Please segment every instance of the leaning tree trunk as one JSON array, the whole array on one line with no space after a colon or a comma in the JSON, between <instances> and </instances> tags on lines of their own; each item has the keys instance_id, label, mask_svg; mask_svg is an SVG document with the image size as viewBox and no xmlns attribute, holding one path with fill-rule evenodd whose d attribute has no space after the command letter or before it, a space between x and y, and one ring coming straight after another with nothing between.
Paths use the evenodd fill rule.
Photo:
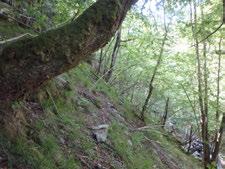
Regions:
<instances>
[{"instance_id":1,"label":"leaning tree trunk","mask_svg":"<svg viewBox=\"0 0 225 169\"><path fill-rule=\"evenodd\" d=\"M156 75L159 67L161 63L164 50L165 43L167 39L168 32L166 28L166 32L165 32L161 47L157 62L155 68L154 66L154 70L149 84L148 90L148 94L146 98L143 107L142 105L142 110L140 116L140 117L142 120L143 122L145 119L145 113L149 103L153 90L153 85L155 78Z\"/></svg>"},{"instance_id":2,"label":"leaning tree trunk","mask_svg":"<svg viewBox=\"0 0 225 169\"><path fill-rule=\"evenodd\" d=\"M51 30L36 37L17 41L6 45L0 55L0 101L7 101L9 102L17 100L29 92L37 88L45 82L58 75L76 66L83 60L92 53L106 45L106 44L117 31L125 17L127 12L130 8L137 0L99 0L90 7L80 16L74 21L57 29Z\"/></svg>"},{"instance_id":3,"label":"leaning tree trunk","mask_svg":"<svg viewBox=\"0 0 225 169\"><path fill-rule=\"evenodd\" d=\"M184 91L190 105L192 109L195 119L197 127L197 130L200 135L200 130L199 121L197 116L196 107L194 103L192 102L190 97L187 92L187 91L183 85L181 84L182 87Z\"/></svg>"},{"instance_id":4,"label":"leaning tree trunk","mask_svg":"<svg viewBox=\"0 0 225 169\"><path fill-rule=\"evenodd\" d=\"M117 33L116 41L114 46L111 58L111 61L109 69L106 75L105 80L108 82L110 79L113 73L113 71L116 61L120 46L121 38L121 29L119 29Z\"/></svg>"},{"instance_id":5,"label":"leaning tree trunk","mask_svg":"<svg viewBox=\"0 0 225 169\"><path fill-rule=\"evenodd\" d=\"M162 40L161 46L159 54L156 65L154 68L154 69L149 85L148 90L148 94L146 98L140 114L140 119L143 121L145 121L145 113L149 103L153 90L153 85L155 78L156 75L159 67L161 63L163 54L164 53L164 49L166 44L166 42L168 35L168 30L169 32L168 28L169 24L168 26L166 22L165 7L165 3L164 5L165 2L163 2L164 12L164 32L165 30L164 36Z\"/></svg>"}]
</instances>

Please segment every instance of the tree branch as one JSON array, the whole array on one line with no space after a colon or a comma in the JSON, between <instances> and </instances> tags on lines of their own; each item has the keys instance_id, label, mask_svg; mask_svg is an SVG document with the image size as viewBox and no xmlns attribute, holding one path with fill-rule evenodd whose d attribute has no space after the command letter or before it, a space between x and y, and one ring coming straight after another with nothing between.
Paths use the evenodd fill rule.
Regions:
<instances>
[{"instance_id":1,"label":"tree branch","mask_svg":"<svg viewBox=\"0 0 225 169\"><path fill-rule=\"evenodd\" d=\"M222 22L215 30L206 36L206 37L199 41L199 43L201 43L208 39L210 37L214 34L222 27L224 23Z\"/></svg>"}]
</instances>

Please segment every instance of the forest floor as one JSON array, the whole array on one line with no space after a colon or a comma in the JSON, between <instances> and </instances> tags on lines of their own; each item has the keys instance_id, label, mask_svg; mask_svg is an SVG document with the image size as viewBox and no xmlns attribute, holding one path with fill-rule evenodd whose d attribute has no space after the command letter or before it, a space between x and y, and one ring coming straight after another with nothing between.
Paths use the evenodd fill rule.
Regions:
<instances>
[{"instance_id":1,"label":"forest floor","mask_svg":"<svg viewBox=\"0 0 225 169\"><path fill-rule=\"evenodd\" d=\"M107 84L95 74L90 65L83 63L78 67L54 79L37 91L22 101L13 103L13 115L9 117L6 128L0 130L0 169L73 169L77 168L88 169L179 169L202 169L201 162L191 156L186 154L176 140L172 136L160 127L155 127L144 130L138 130L145 125L137 116L140 112L125 99L120 97L115 89ZM22 28L12 21L0 20L0 39L3 40L10 38L29 32L27 29Z\"/></svg>"},{"instance_id":2,"label":"forest floor","mask_svg":"<svg viewBox=\"0 0 225 169\"><path fill-rule=\"evenodd\" d=\"M8 123L8 131L11 137L2 133L0 136L0 168L5 169L9 168L22 169L38 168L45 169L51 169L55 168L70 169L78 168L89 169L105 169L114 168L145 169L149 168L156 169L197 169L201 168L201 163L197 160L183 152L180 146L175 139L159 127L142 130L138 130L145 125L137 118L138 110L127 101L119 98L115 90L107 85L103 80L97 80L97 76L93 72L89 65L83 64L77 68L56 78L36 93L36 96L14 104L14 116L13 123ZM105 133L100 130L100 136L106 134L107 137L105 141L98 142L94 136L97 127L107 125L107 132Z\"/></svg>"}]
</instances>

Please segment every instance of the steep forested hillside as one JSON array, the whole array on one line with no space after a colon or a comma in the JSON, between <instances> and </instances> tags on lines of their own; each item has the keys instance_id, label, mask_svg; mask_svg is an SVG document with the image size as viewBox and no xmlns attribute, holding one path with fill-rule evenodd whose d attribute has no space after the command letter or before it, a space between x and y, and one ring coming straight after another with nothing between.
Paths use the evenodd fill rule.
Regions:
<instances>
[{"instance_id":1,"label":"steep forested hillside","mask_svg":"<svg viewBox=\"0 0 225 169\"><path fill-rule=\"evenodd\" d=\"M81 169L198 169L202 168L209 169L217 168L222 169L225 165L225 142L223 135L225 122L224 105L224 41L225 3L219 0L205 0L201 1L191 0L171 0L167 1L161 0L84 0L48 0L44 1L30 0L0 0L0 169Z\"/></svg>"},{"instance_id":2,"label":"steep forested hillside","mask_svg":"<svg viewBox=\"0 0 225 169\"><path fill-rule=\"evenodd\" d=\"M15 115L6 128L11 135L1 134L0 138L1 152L1 168L40 168L47 169L60 168L64 169L85 168L115 168L119 169L124 168L144 169L149 168L175 169L182 168L186 169L193 168L200 169L200 162L193 158L187 155L181 150L181 146L167 133L157 126L147 129L141 129L142 123L135 115L137 113L137 109L125 100L120 98L114 88L109 87L102 79L96 83L97 76L91 70L89 65L83 64L68 73L58 77L38 92L37 98L31 99L14 104ZM107 136L106 140L103 139Z\"/></svg>"}]
</instances>

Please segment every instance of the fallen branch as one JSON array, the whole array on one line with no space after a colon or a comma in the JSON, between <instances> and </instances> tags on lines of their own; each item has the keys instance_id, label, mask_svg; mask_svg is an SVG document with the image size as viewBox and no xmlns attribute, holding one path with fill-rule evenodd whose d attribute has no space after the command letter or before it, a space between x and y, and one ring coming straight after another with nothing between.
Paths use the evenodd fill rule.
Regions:
<instances>
[{"instance_id":1,"label":"fallen branch","mask_svg":"<svg viewBox=\"0 0 225 169\"><path fill-rule=\"evenodd\" d=\"M16 41L22 38L29 37L33 37L37 36L29 33L24 33L26 34L19 35L19 36L8 39L1 41L0 42L0 46L5 44L8 43Z\"/></svg>"},{"instance_id":2,"label":"fallen branch","mask_svg":"<svg viewBox=\"0 0 225 169\"><path fill-rule=\"evenodd\" d=\"M133 131L141 131L153 128L158 127L162 127L165 125L147 125L149 126L139 127L141 128L130 129Z\"/></svg>"}]
</instances>

